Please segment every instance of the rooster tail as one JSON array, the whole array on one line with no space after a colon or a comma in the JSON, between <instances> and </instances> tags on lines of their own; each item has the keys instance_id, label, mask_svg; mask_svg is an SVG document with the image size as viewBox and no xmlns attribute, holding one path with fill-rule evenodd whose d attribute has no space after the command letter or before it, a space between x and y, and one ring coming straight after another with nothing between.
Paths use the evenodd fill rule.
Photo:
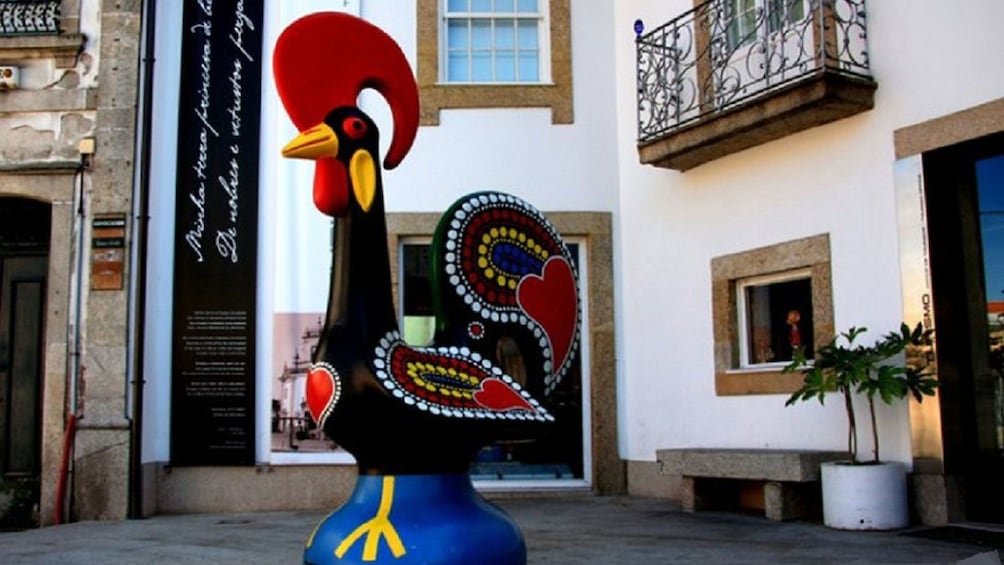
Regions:
<instances>
[{"instance_id":1,"label":"rooster tail","mask_svg":"<svg viewBox=\"0 0 1004 565\"><path fill-rule=\"evenodd\" d=\"M431 279L436 327L436 343L462 344L496 363L539 399L548 397L574 368L579 350L581 313L576 261L550 221L532 205L512 195L496 192L480 192L461 197L445 212L438 225L432 242Z\"/></svg>"}]
</instances>

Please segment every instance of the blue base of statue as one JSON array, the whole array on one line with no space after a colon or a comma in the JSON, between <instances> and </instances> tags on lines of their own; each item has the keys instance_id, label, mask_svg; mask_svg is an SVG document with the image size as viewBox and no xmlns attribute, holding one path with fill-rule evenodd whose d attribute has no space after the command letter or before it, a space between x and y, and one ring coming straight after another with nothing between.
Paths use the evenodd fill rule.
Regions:
<instances>
[{"instance_id":1,"label":"blue base of statue","mask_svg":"<svg viewBox=\"0 0 1004 565\"><path fill-rule=\"evenodd\" d=\"M526 564L526 548L522 535L514 521L500 509L483 499L475 490L468 475L377 475L359 477L354 490L348 501L319 524L308 540L304 554L304 563L310 565L359 563L430 564L478 564L521 565Z\"/></svg>"}]
</instances>

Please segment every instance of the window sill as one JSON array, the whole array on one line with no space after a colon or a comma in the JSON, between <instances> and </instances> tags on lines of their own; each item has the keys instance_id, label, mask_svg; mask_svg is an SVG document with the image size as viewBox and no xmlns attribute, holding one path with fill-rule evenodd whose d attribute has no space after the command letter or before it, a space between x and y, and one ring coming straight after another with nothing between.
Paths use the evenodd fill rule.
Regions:
<instances>
[{"instance_id":1,"label":"window sill","mask_svg":"<svg viewBox=\"0 0 1004 565\"><path fill-rule=\"evenodd\" d=\"M535 86L552 87L556 85L552 82L485 82L437 81L434 86L439 87L486 87L490 88L497 87L537 87Z\"/></svg>"},{"instance_id":2,"label":"window sill","mask_svg":"<svg viewBox=\"0 0 1004 565\"><path fill-rule=\"evenodd\" d=\"M76 58L83 50L86 40L82 34L63 34L59 35L40 35L10 36L0 37L0 60L11 62L30 59L54 59L57 68L72 68L76 63Z\"/></svg>"},{"instance_id":3,"label":"window sill","mask_svg":"<svg viewBox=\"0 0 1004 565\"><path fill-rule=\"evenodd\" d=\"M557 84L521 83L437 83L430 86L420 87L420 101L421 107L420 124L424 126L439 126L439 112L443 109L507 108L551 108L552 124L572 124L572 100L566 88Z\"/></svg>"},{"instance_id":4,"label":"window sill","mask_svg":"<svg viewBox=\"0 0 1004 565\"><path fill-rule=\"evenodd\" d=\"M0 98L4 105L3 112L33 112L56 111L76 111L97 110L96 90L91 88L63 90L50 89L44 90L31 90L27 89L11 90L0 93Z\"/></svg>"},{"instance_id":5,"label":"window sill","mask_svg":"<svg viewBox=\"0 0 1004 565\"><path fill-rule=\"evenodd\" d=\"M736 369L715 373L715 391L718 396L729 396L763 394L790 394L799 388L803 382L803 375L799 373L782 373L781 368L771 369Z\"/></svg>"}]
</instances>

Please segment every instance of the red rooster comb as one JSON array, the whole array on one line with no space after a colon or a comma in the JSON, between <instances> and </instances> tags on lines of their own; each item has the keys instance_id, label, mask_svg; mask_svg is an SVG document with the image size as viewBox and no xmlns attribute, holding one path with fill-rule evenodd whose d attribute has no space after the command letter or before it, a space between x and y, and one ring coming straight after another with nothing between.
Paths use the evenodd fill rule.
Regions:
<instances>
[{"instance_id":1,"label":"red rooster comb","mask_svg":"<svg viewBox=\"0 0 1004 565\"><path fill-rule=\"evenodd\" d=\"M360 92L366 88L373 88L383 95L391 109L394 122L394 133L384 163L386 170L396 167L408 153L417 132L419 109L417 85L407 60L397 43L379 28L359 18L340 12L319 12L302 17L288 26L277 39L273 60L273 72L278 93L292 122L301 131L321 122L331 110L341 106L355 106Z\"/></svg>"}]
</instances>

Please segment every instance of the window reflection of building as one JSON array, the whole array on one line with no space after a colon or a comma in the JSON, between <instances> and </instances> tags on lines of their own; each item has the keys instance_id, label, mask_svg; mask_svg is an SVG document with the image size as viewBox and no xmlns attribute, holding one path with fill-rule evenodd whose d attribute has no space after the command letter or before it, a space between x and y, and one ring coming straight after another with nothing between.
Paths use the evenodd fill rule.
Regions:
<instances>
[{"instance_id":1,"label":"window reflection of building","mask_svg":"<svg viewBox=\"0 0 1004 565\"><path fill-rule=\"evenodd\" d=\"M311 366L311 357L316 349L322 328L322 319L318 316L315 322L308 323L300 335L299 345L295 348L291 359L283 363L283 368L278 378L280 399L276 399L278 411L273 410L272 436L272 451L327 452L339 448L327 439L318 428L306 402L306 378Z\"/></svg>"}]
</instances>

